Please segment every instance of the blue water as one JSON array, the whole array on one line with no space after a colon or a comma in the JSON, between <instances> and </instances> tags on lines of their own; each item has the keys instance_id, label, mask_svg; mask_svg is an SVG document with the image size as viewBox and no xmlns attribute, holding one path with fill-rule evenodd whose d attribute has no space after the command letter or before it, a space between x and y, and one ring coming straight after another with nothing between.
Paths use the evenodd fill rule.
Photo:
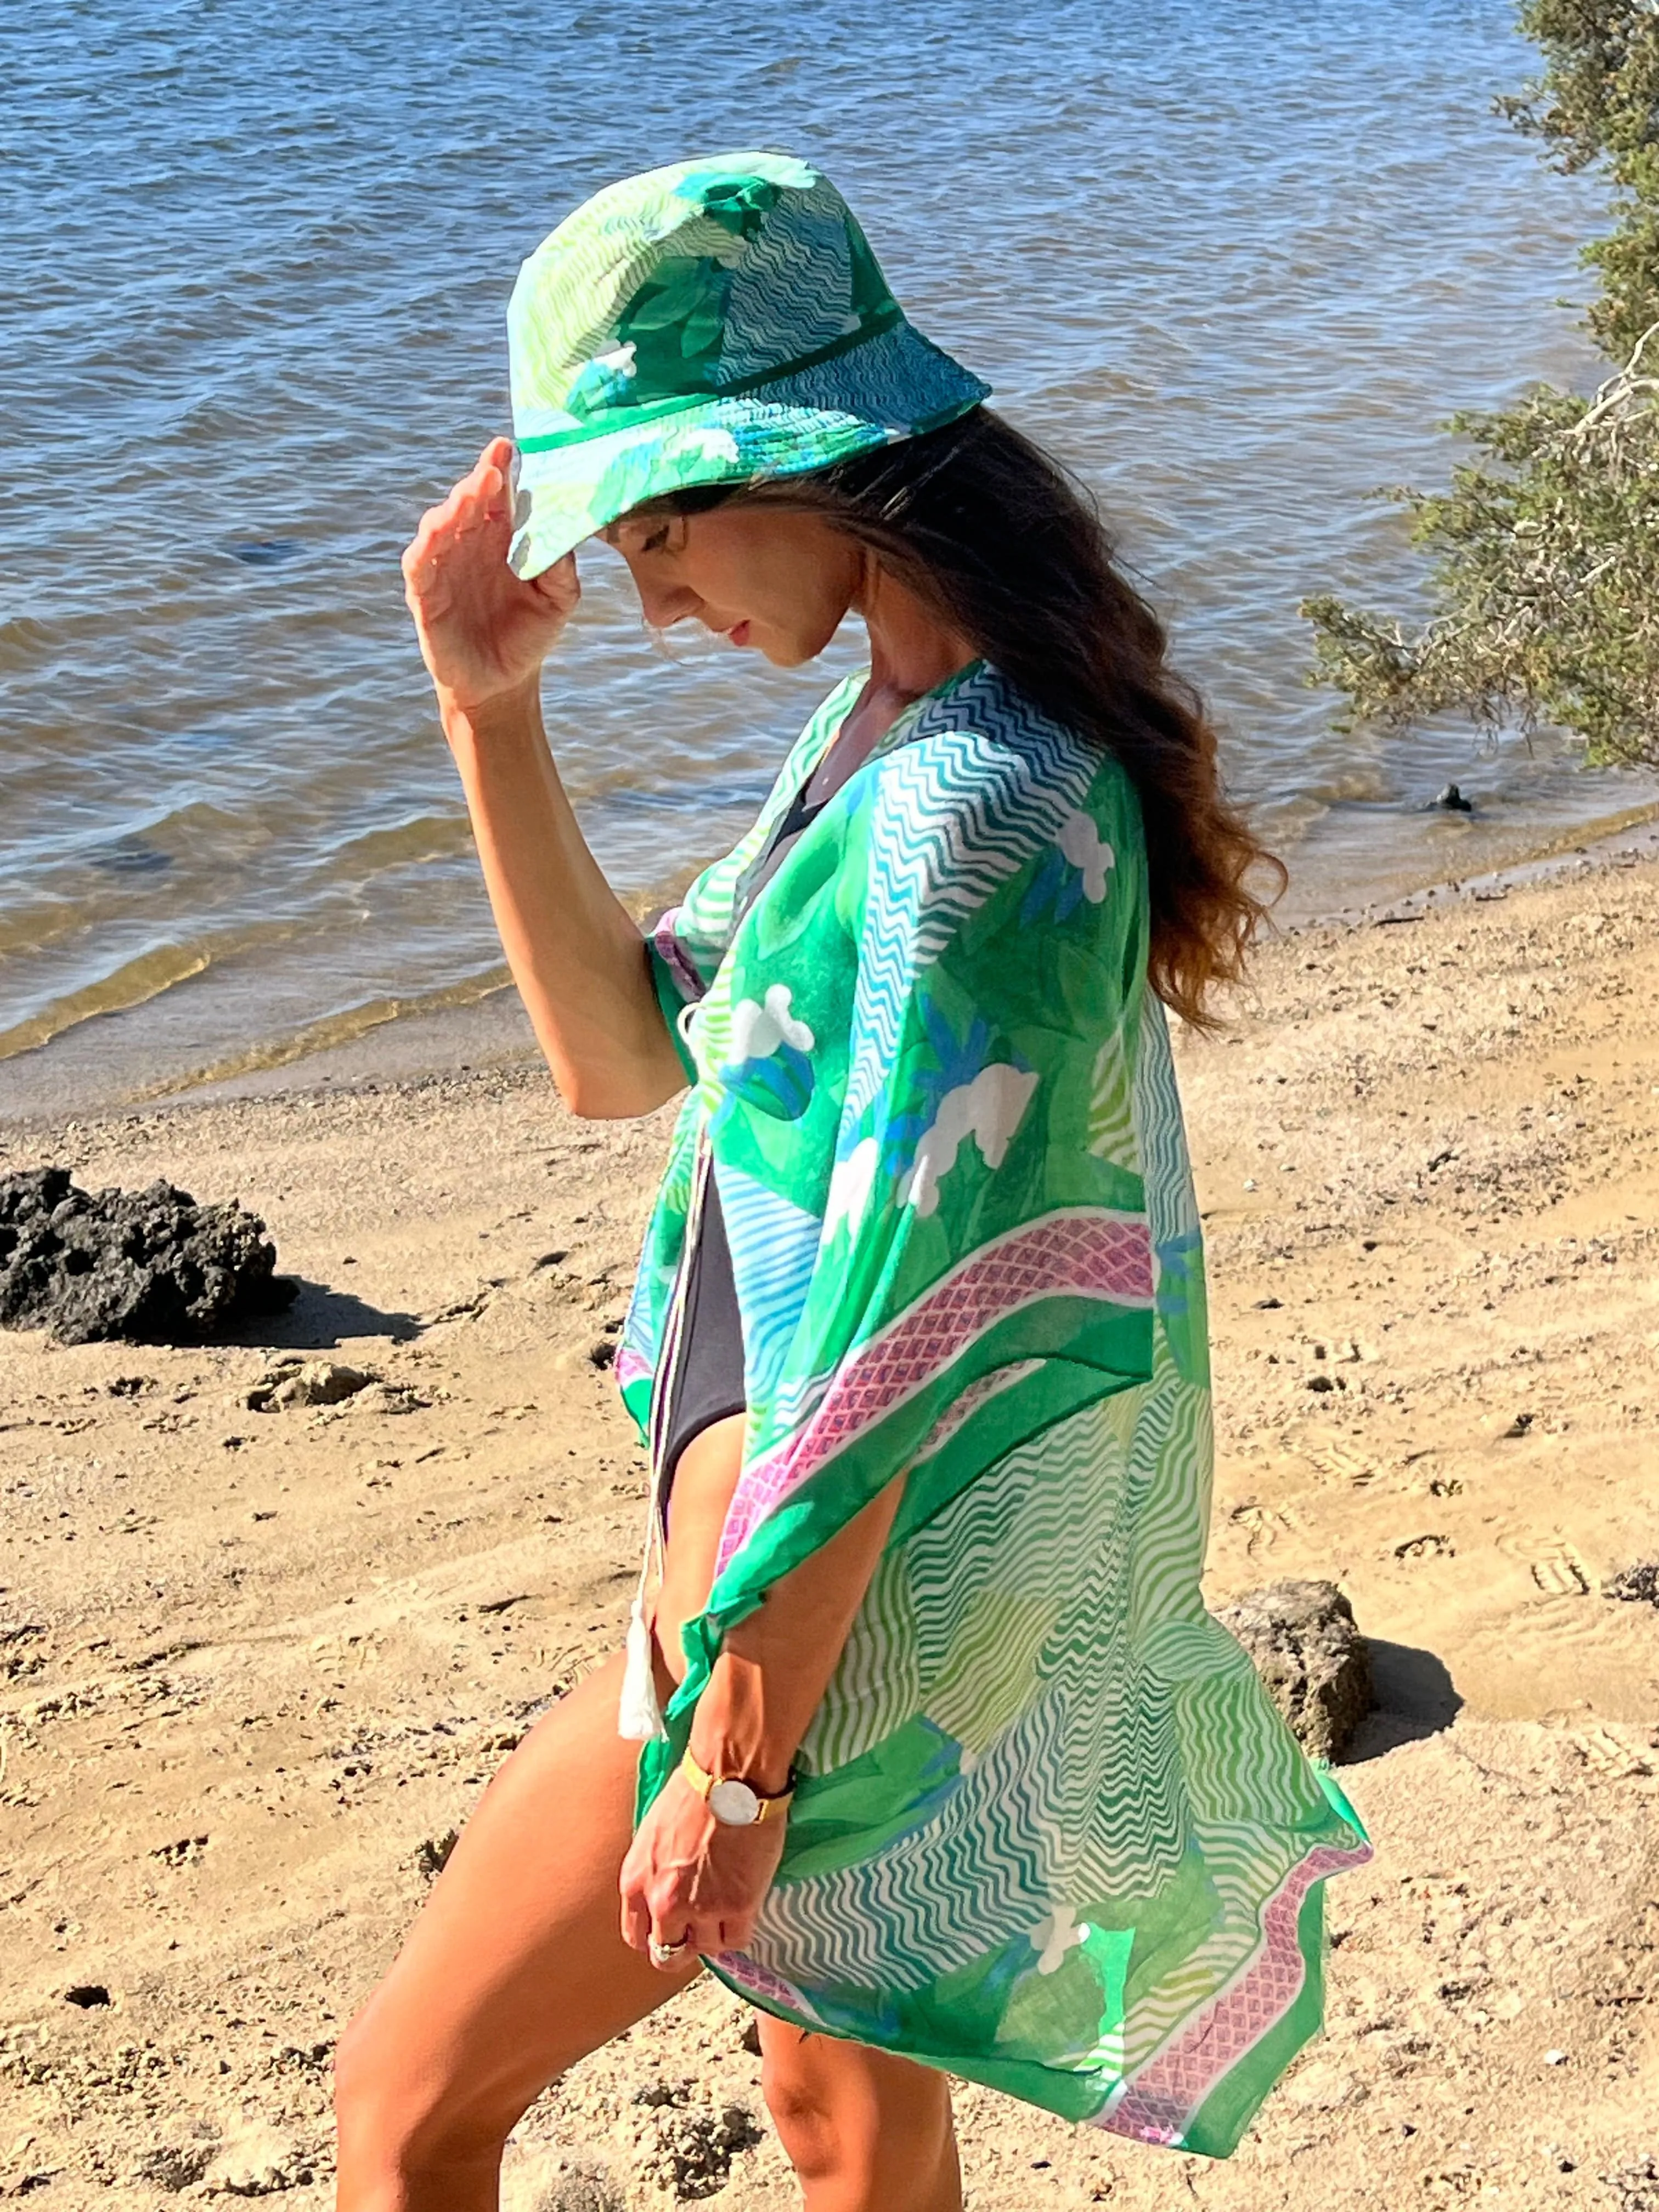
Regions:
<instances>
[{"instance_id":1,"label":"blue water","mask_svg":"<svg viewBox=\"0 0 1659 2212\"><path fill-rule=\"evenodd\" d=\"M0 313L1 599L0 1048L17 1097L45 1066L131 1089L483 987L499 961L457 793L401 605L397 556L418 514L506 422L502 307L519 260L574 203L612 176L687 154L765 143L818 161L848 193L913 317L996 384L1000 404L1091 480L1225 726L1229 778L1290 850L1304 902L1478 864L1648 793L1632 779L1587 775L1557 746L1480 751L1458 727L1388 744L1331 737L1328 702L1305 690L1298 596L1332 583L1381 605L1407 601L1417 575L1396 516L1364 496L1377 483L1443 473L1444 416L1594 371L1560 295L1583 294L1574 250L1598 218L1595 186L1551 175L1489 110L1534 64L1502 5L1474 0L1382 0L1340 12L1303 0L1097 0L1091 6L763 4L725 15L642 0L625 9L276 5L266 0L82 0L5 29L7 298ZM614 880L641 895L722 846L755 805L787 740L856 641L834 647L824 672L782 677L708 646L667 659L644 638L620 569L595 549L581 617L549 677L549 720L561 765ZM1424 817L1419 805L1449 775L1481 799L1474 823Z\"/></svg>"}]
</instances>

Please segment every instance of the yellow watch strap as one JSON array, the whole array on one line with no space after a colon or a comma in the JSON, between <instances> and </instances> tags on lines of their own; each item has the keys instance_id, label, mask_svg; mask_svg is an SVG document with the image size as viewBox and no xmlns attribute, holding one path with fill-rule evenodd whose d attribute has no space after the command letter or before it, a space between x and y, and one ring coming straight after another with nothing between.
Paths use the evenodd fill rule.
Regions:
<instances>
[{"instance_id":1,"label":"yellow watch strap","mask_svg":"<svg viewBox=\"0 0 1659 2212\"><path fill-rule=\"evenodd\" d=\"M786 1815L795 1790L793 1777L789 1786L781 1793L765 1794L742 1777L716 1777L702 1768L688 1747L683 1756L680 1771L691 1790L706 1802L719 1781L725 1779L744 1780L758 1802L755 1825Z\"/></svg>"}]
</instances>

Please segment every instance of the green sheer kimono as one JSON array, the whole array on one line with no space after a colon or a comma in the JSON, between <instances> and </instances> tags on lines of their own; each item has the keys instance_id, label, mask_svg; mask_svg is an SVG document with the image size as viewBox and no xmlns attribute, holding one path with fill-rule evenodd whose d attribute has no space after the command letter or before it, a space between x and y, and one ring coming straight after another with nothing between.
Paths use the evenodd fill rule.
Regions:
<instances>
[{"instance_id":1,"label":"green sheer kimono","mask_svg":"<svg viewBox=\"0 0 1659 2212\"><path fill-rule=\"evenodd\" d=\"M694 1085L678 1126L617 1364L623 1395L647 1437L677 1336L682 1256L702 1176L716 1176L743 1321L748 1413L743 1463L707 1612L686 1631L690 1669L641 1759L642 1808L677 1764L725 1630L902 1473L903 1504L807 1739L782 1863L750 1949L708 1962L734 1989L782 2018L908 2056L1140 2140L1223 2155L1322 2014L1322 1881L1370 1854L1340 1790L1303 1756L1241 1650L1200 1601L1212 1448L1200 1236L1162 1007L1147 987L1147 867L1135 796L1115 761L1050 722L982 662L912 707L805 833L745 910L745 883L860 688L839 686L802 732L754 830L656 927L653 968Z\"/></svg>"}]
</instances>

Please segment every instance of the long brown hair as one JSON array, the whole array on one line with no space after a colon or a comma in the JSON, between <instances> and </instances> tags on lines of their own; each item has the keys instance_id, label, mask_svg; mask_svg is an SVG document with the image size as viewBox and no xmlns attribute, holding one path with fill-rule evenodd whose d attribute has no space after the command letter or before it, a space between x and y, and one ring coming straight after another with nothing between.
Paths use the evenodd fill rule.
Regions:
<instances>
[{"instance_id":1,"label":"long brown hair","mask_svg":"<svg viewBox=\"0 0 1659 2212\"><path fill-rule=\"evenodd\" d=\"M817 515L872 550L884 567L1056 722L1113 751L1131 780L1139 800L1147 851L1151 908L1150 981L1160 997L1188 1022L1208 1027L1207 994L1217 981L1235 979L1270 904L1248 881L1255 870L1280 892L1286 871L1256 838L1219 783L1216 735L1194 690L1167 665L1163 624L1115 566L1113 546L1091 497L1038 447L982 406L943 428L814 471L731 488L701 488L649 501L651 511L692 512L726 503L778 506Z\"/></svg>"}]
</instances>

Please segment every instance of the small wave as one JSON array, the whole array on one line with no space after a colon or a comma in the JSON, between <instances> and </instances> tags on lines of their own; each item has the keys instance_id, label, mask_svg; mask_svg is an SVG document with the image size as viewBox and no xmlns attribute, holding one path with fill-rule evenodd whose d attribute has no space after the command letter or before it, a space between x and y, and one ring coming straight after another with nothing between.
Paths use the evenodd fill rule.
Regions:
<instances>
[{"instance_id":1,"label":"small wave","mask_svg":"<svg viewBox=\"0 0 1659 2212\"><path fill-rule=\"evenodd\" d=\"M16 616L0 622L0 672L21 674L43 665L58 648L59 640L52 625L28 616Z\"/></svg>"},{"instance_id":2,"label":"small wave","mask_svg":"<svg viewBox=\"0 0 1659 2212\"><path fill-rule=\"evenodd\" d=\"M58 1000L38 1014L0 1034L0 1060L37 1048L81 1023L99 1015L127 1010L143 1003L208 969L210 954L199 945L167 945L145 952L92 984Z\"/></svg>"},{"instance_id":3,"label":"small wave","mask_svg":"<svg viewBox=\"0 0 1659 2212\"><path fill-rule=\"evenodd\" d=\"M472 835L466 817L459 811L453 815L422 815L387 828L368 830L345 839L318 859L317 869L331 885L355 882L396 868L441 859L450 859L468 850Z\"/></svg>"},{"instance_id":4,"label":"small wave","mask_svg":"<svg viewBox=\"0 0 1659 2212\"><path fill-rule=\"evenodd\" d=\"M130 1094L130 1103L136 1104L243 1075L273 1069L351 1042L374 1030L400 1019L442 1013L479 1002L511 985L510 975L504 966L500 966L432 993L379 998L342 1011L285 1035L264 1040L180 1075L158 1080Z\"/></svg>"}]
</instances>

